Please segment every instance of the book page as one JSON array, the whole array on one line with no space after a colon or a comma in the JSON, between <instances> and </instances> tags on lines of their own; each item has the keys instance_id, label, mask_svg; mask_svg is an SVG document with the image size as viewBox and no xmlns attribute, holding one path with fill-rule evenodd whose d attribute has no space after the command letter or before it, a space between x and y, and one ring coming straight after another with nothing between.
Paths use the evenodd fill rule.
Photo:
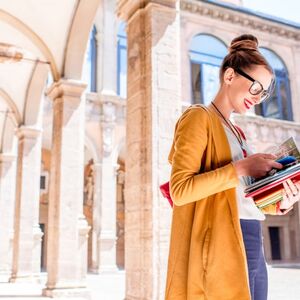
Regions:
<instances>
[{"instance_id":1,"label":"book page","mask_svg":"<svg viewBox=\"0 0 300 300\"><path fill-rule=\"evenodd\" d=\"M297 160L298 163L300 160L300 153L295 141L294 137L291 137L278 146L274 147L271 149L269 149L268 153L271 153L275 155L276 156L276 160L282 158L286 156L294 156Z\"/></svg>"}]
</instances>

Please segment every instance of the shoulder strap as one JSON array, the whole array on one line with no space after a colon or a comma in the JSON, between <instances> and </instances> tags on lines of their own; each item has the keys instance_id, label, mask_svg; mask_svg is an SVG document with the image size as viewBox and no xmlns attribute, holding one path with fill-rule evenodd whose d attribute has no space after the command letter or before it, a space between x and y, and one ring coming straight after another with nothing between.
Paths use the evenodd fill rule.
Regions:
<instances>
[{"instance_id":1,"label":"shoulder strap","mask_svg":"<svg viewBox=\"0 0 300 300\"><path fill-rule=\"evenodd\" d=\"M238 126L236 124L234 125L241 135L244 140L246 141L246 137L243 130Z\"/></svg>"}]
</instances>

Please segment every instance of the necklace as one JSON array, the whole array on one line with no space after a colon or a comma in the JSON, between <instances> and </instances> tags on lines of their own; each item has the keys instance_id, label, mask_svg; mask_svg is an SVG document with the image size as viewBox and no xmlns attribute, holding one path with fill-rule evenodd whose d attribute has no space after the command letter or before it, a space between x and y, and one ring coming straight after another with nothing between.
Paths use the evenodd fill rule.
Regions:
<instances>
[{"instance_id":1,"label":"necklace","mask_svg":"<svg viewBox=\"0 0 300 300\"><path fill-rule=\"evenodd\" d=\"M230 120L225 118L224 116L213 102L211 102L211 103L221 117L223 119L227 126L229 128L236 138L238 142L239 143L243 153L244 158L247 157L247 152L245 148L244 149L244 145L242 137L238 129L234 126Z\"/></svg>"}]
</instances>

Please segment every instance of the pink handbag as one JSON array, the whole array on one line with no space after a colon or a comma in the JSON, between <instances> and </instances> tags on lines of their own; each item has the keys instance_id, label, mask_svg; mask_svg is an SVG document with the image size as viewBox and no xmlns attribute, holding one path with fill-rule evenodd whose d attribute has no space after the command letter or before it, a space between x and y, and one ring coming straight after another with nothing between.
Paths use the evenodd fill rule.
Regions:
<instances>
[{"instance_id":1,"label":"pink handbag","mask_svg":"<svg viewBox=\"0 0 300 300\"><path fill-rule=\"evenodd\" d=\"M160 190L163 196L163 197L167 199L169 203L172 208L174 207L174 204L172 199L170 193L169 181L161 185L160 186ZM192 106L197 106L202 107L209 115L209 112L207 108L205 106L197 104L198 105L194 105Z\"/></svg>"},{"instance_id":2,"label":"pink handbag","mask_svg":"<svg viewBox=\"0 0 300 300\"><path fill-rule=\"evenodd\" d=\"M172 208L173 208L173 201L170 194L169 181L161 185L160 186L160 190L162 194L168 201Z\"/></svg>"}]
</instances>

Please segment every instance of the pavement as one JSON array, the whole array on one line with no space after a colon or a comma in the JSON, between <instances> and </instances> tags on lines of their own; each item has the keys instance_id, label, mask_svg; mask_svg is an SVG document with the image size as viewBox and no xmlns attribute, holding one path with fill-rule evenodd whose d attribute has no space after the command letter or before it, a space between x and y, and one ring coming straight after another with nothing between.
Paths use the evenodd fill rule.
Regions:
<instances>
[{"instance_id":1,"label":"pavement","mask_svg":"<svg viewBox=\"0 0 300 300\"><path fill-rule=\"evenodd\" d=\"M268 300L300 300L300 264L275 264L271 266L268 266L269 282L269 295ZM119 271L118 273L110 274L99 274L101 275L91 274L87 274L87 286L91 294L91 300L125 300L125 271ZM46 273L42 273L40 284L24 283L8 283L0 282L0 300L45 300L50 298L40 296L43 288L44 288L46 280ZM65 297L65 299L69 299L72 297ZM64 298L59 299L63 300Z\"/></svg>"},{"instance_id":2,"label":"pavement","mask_svg":"<svg viewBox=\"0 0 300 300\"><path fill-rule=\"evenodd\" d=\"M125 296L125 271L120 271L116 273L110 273L98 275L96 274L87 274L87 290L90 292L91 298L90 300L124 300ZM41 273L40 283L36 283L22 282L14 283L0 282L0 300L46 300L51 298L46 297L42 296L42 291L45 286L47 278L47 273ZM69 296L60 297L59 300L74 299L70 294ZM87 298L77 297L76 296L76 300L86 299Z\"/></svg>"},{"instance_id":3,"label":"pavement","mask_svg":"<svg viewBox=\"0 0 300 300\"><path fill-rule=\"evenodd\" d=\"M269 283L269 287L268 300L300 300L300 264L279 264L277 265L268 266Z\"/></svg>"}]
</instances>

